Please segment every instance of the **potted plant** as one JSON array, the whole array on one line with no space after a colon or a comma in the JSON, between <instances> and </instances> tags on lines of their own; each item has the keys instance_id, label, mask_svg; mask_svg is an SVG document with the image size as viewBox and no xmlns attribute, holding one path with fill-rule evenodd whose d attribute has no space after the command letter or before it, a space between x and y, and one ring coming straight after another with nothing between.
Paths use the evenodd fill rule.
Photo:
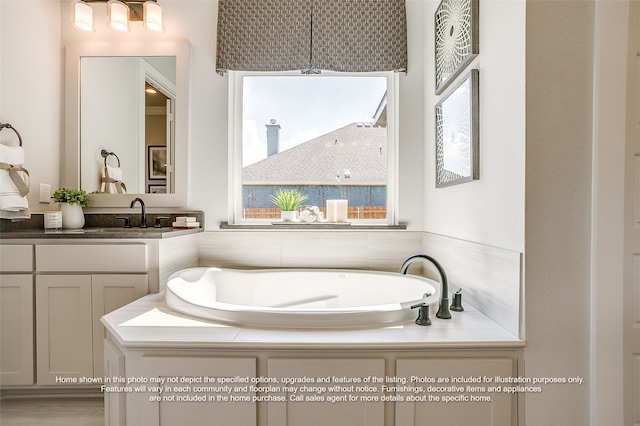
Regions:
<instances>
[{"instance_id":1,"label":"potted plant","mask_svg":"<svg viewBox=\"0 0 640 426\"><path fill-rule=\"evenodd\" d=\"M287 222L294 222L296 219L296 210L301 203L308 199L308 196L296 189L292 189L280 188L270 198L274 204L281 208L281 220Z\"/></svg>"},{"instance_id":2,"label":"potted plant","mask_svg":"<svg viewBox=\"0 0 640 426\"><path fill-rule=\"evenodd\" d=\"M52 198L55 202L61 203L62 219L62 227L66 229L74 229L83 228L85 221L82 207L88 207L90 202L89 196L84 190L80 190L64 188L59 188L53 193Z\"/></svg>"}]
</instances>

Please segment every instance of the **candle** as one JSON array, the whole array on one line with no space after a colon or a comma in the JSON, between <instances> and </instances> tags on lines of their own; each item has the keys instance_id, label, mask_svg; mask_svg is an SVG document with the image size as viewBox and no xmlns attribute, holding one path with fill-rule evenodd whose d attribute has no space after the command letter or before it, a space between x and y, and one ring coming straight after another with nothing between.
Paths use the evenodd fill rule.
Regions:
<instances>
[{"instance_id":1,"label":"candle","mask_svg":"<svg viewBox=\"0 0 640 426\"><path fill-rule=\"evenodd\" d=\"M44 213L44 230L51 229L58 229L62 228L62 211L48 211Z\"/></svg>"},{"instance_id":2,"label":"candle","mask_svg":"<svg viewBox=\"0 0 640 426\"><path fill-rule=\"evenodd\" d=\"M326 204L327 216L327 221L330 222L336 222L337 208L337 200L327 200Z\"/></svg>"},{"instance_id":3,"label":"candle","mask_svg":"<svg viewBox=\"0 0 640 426\"><path fill-rule=\"evenodd\" d=\"M348 216L348 200L344 199L339 199L341 200L335 200L336 202L336 222L347 222Z\"/></svg>"}]
</instances>

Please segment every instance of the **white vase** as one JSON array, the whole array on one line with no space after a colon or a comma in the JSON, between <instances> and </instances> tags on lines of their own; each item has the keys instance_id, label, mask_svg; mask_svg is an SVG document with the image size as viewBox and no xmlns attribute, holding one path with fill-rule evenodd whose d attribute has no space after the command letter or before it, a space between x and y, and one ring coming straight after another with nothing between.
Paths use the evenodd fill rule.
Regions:
<instances>
[{"instance_id":1,"label":"white vase","mask_svg":"<svg viewBox=\"0 0 640 426\"><path fill-rule=\"evenodd\" d=\"M285 210L281 211L281 220L284 222L295 222L297 218L297 211L283 211Z\"/></svg>"},{"instance_id":2,"label":"white vase","mask_svg":"<svg viewBox=\"0 0 640 426\"><path fill-rule=\"evenodd\" d=\"M63 229L79 229L84 227L85 221L83 210L81 205L76 203L72 204L66 203L61 203L62 219L62 225Z\"/></svg>"}]
</instances>

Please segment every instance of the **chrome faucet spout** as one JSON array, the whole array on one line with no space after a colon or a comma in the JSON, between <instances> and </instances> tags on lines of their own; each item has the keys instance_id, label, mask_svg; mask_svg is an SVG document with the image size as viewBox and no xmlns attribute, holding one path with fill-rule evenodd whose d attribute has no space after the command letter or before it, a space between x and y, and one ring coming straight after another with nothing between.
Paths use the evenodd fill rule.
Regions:
<instances>
[{"instance_id":1,"label":"chrome faucet spout","mask_svg":"<svg viewBox=\"0 0 640 426\"><path fill-rule=\"evenodd\" d=\"M134 208L136 202L139 202L141 207L141 223L140 228L147 228L146 211L145 205L144 201L140 198L136 198L130 203L130 208Z\"/></svg>"},{"instance_id":2,"label":"chrome faucet spout","mask_svg":"<svg viewBox=\"0 0 640 426\"><path fill-rule=\"evenodd\" d=\"M440 274L441 288L441 295L439 301L439 308L435 316L442 319L450 319L451 315L449 308L448 283L446 274L444 269L439 262L432 257L424 254L418 254L412 256L405 260L400 269L400 273L406 275L409 267L414 263L418 261L427 261L433 264Z\"/></svg>"}]
</instances>

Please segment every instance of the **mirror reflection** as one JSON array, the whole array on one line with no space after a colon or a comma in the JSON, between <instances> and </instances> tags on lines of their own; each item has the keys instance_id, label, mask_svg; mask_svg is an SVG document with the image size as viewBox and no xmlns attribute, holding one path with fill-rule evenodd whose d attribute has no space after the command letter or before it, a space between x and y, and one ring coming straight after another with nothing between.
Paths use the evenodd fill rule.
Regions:
<instances>
[{"instance_id":1,"label":"mirror reflection","mask_svg":"<svg viewBox=\"0 0 640 426\"><path fill-rule=\"evenodd\" d=\"M175 113L176 91L176 56L92 56L80 58L80 187L88 192L97 192L115 194L175 193Z\"/></svg>"}]
</instances>

